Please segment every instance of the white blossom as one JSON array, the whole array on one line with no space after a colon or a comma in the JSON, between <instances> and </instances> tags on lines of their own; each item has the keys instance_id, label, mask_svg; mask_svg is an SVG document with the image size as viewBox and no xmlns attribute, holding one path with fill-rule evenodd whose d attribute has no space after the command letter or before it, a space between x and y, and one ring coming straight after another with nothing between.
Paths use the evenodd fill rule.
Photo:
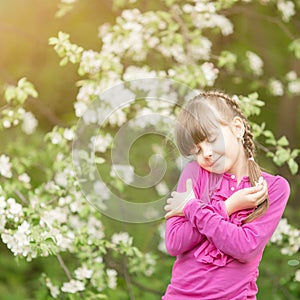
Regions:
<instances>
[{"instance_id":1,"label":"white blossom","mask_svg":"<svg viewBox=\"0 0 300 300\"><path fill-rule=\"evenodd\" d=\"M17 231L13 234L11 234L7 231L3 233L2 233L1 237L3 242L7 244L7 246L12 252L15 256L20 255L26 257L31 253L30 240L30 225L26 222L28 221L24 221L20 226L19 224Z\"/></svg>"},{"instance_id":2,"label":"white blossom","mask_svg":"<svg viewBox=\"0 0 300 300\"><path fill-rule=\"evenodd\" d=\"M101 195L101 199L104 200L108 200L110 197L110 191L105 183L100 181L96 181L93 186L94 190L94 191L98 196Z\"/></svg>"},{"instance_id":3,"label":"white blossom","mask_svg":"<svg viewBox=\"0 0 300 300\"><path fill-rule=\"evenodd\" d=\"M254 74L258 76L263 74L263 66L264 64L261 58L255 53L251 51L247 51L246 54L247 57L249 62L249 66L251 70Z\"/></svg>"},{"instance_id":4,"label":"white blossom","mask_svg":"<svg viewBox=\"0 0 300 300\"><path fill-rule=\"evenodd\" d=\"M195 44L188 44L187 46L189 55L190 54L191 54L193 59L197 60L204 59L202 60L207 60L210 58L211 48L212 44L210 40L204 37L201 37L201 39L199 43Z\"/></svg>"},{"instance_id":5,"label":"white blossom","mask_svg":"<svg viewBox=\"0 0 300 300\"><path fill-rule=\"evenodd\" d=\"M126 232L119 232L121 233L117 233L113 234L111 239L113 244L115 244L117 245L121 243L126 245L131 246L133 241L133 238L129 236L130 235Z\"/></svg>"},{"instance_id":6,"label":"white blossom","mask_svg":"<svg viewBox=\"0 0 300 300\"><path fill-rule=\"evenodd\" d=\"M164 253L168 253L167 252L165 241L165 223L163 223L159 225L158 228L159 233L160 237L160 241L158 247L159 250Z\"/></svg>"},{"instance_id":7,"label":"white blossom","mask_svg":"<svg viewBox=\"0 0 300 300\"><path fill-rule=\"evenodd\" d=\"M297 270L295 274L295 281L300 282L300 270Z\"/></svg>"},{"instance_id":8,"label":"white blossom","mask_svg":"<svg viewBox=\"0 0 300 300\"><path fill-rule=\"evenodd\" d=\"M283 238L283 234L287 235L289 232L291 228L289 224L287 223L287 219L283 218L284 219L281 219L277 227L270 240L273 244L274 243L281 241Z\"/></svg>"},{"instance_id":9,"label":"white blossom","mask_svg":"<svg viewBox=\"0 0 300 300\"><path fill-rule=\"evenodd\" d=\"M78 280L82 280L91 278L93 273L93 271L92 270L87 268L87 267L84 266L75 270L75 275Z\"/></svg>"},{"instance_id":10,"label":"white blossom","mask_svg":"<svg viewBox=\"0 0 300 300\"><path fill-rule=\"evenodd\" d=\"M290 81L288 84L288 91L292 94L296 94L296 95L300 94L300 79L296 79L298 80Z\"/></svg>"},{"instance_id":11,"label":"white blossom","mask_svg":"<svg viewBox=\"0 0 300 300\"><path fill-rule=\"evenodd\" d=\"M87 109L87 105L85 103L81 102L75 102L74 105L75 111L75 115L78 117L82 117Z\"/></svg>"},{"instance_id":12,"label":"white blossom","mask_svg":"<svg viewBox=\"0 0 300 300\"><path fill-rule=\"evenodd\" d=\"M104 228L102 222L98 219L92 216L88 220L87 228L87 232L89 236L89 238L100 240L104 238Z\"/></svg>"},{"instance_id":13,"label":"white blossom","mask_svg":"<svg viewBox=\"0 0 300 300\"><path fill-rule=\"evenodd\" d=\"M63 284L62 288L60 289L64 292L69 293L74 293L72 294L79 292L79 291L83 291L85 288L84 283L78 280L71 279L69 282Z\"/></svg>"},{"instance_id":14,"label":"white blossom","mask_svg":"<svg viewBox=\"0 0 300 300\"><path fill-rule=\"evenodd\" d=\"M53 284L49 278L46 278L46 285L49 290L52 297L56 299L59 294L60 294L59 287Z\"/></svg>"},{"instance_id":15,"label":"white blossom","mask_svg":"<svg viewBox=\"0 0 300 300\"><path fill-rule=\"evenodd\" d=\"M114 164L111 169L110 176L119 178L128 184L132 183L134 179L134 170L133 166L129 165L127 165Z\"/></svg>"},{"instance_id":16,"label":"white blossom","mask_svg":"<svg viewBox=\"0 0 300 300\"><path fill-rule=\"evenodd\" d=\"M293 81L297 79L297 73L295 71L291 71L286 74L286 79L289 81Z\"/></svg>"},{"instance_id":17,"label":"white blossom","mask_svg":"<svg viewBox=\"0 0 300 300\"><path fill-rule=\"evenodd\" d=\"M50 228L56 224L59 225L67 222L68 211L67 208L57 207L51 210L44 210L41 216L40 220L40 224L43 228L45 224L46 225Z\"/></svg>"},{"instance_id":18,"label":"white blossom","mask_svg":"<svg viewBox=\"0 0 300 300\"><path fill-rule=\"evenodd\" d=\"M69 128L65 129L63 135L66 140L71 141L74 139L75 135L74 130L72 129L67 129Z\"/></svg>"},{"instance_id":19,"label":"white blossom","mask_svg":"<svg viewBox=\"0 0 300 300\"><path fill-rule=\"evenodd\" d=\"M106 274L107 272L108 279L108 283L107 283L109 288L114 289L116 288L117 284L117 271L113 269L107 269Z\"/></svg>"},{"instance_id":20,"label":"white blossom","mask_svg":"<svg viewBox=\"0 0 300 300\"><path fill-rule=\"evenodd\" d=\"M283 85L281 81L275 79L271 79L269 82L269 89L271 94L275 96L282 96L284 94L284 90Z\"/></svg>"},{"instance_id":21,"label":"white blossom","mask_svg":"<svg viewBox=\"0 0 300 300\"><path fill-rule=\"evenodd\" d=\"M208 86L213 86L214 83L216 79L219 72L217 68L215 68L213 64L208 62L205 62L205 63L201 65L201 69L206 80Z\"/></svg>"},{"instance_id":22,"label":"white blossom","mask_svg":"<svg viewBox=\"0 0 300 300\"><path fill-rule=\"evenodd\" d=\"M277 7L280 12L282 15L282 19L286 22L288 22L293 15L295 15L295 4L291 1L279 0L277 3Z\"/></svg>"},{"instance_id":23,"label":"white blossom","mask_svg":"<svg viewBox=\"0 0 300 300\"><path fill-rule=\"evenodd\" d=\"M104 136L102 135L92 136L90 140L91 140L90 145L89 143L89 148L93 151L97 153L97 152L104 153L111 144L113 140L112 136L108 133Z\"/></svg>"},{"instance_id":24,"label":"white blossom","mask_svg":"<svg viewBox=\"0 0 300 300\"><path fill-rule=\"evenodd\" d=\"M9 120L5 119L3 121L3 127L6 128L10 128L11 126L11 122Z\"/></svg>"},{"instance_id":25,"label":"white blossom","mask_svg":"<svg viewBox=\"0 0 300 300\"><path fill-rule=\"evenodd\" d=\"M23 122L21 128L23 131L24 132L29 135L33 134L38 124L38 122L34 115L30 112L27 112L23 114L22 118Z\"/></svg>"},{"instance_id":26,"label":"white blossom","mask_svg":"<svg viewBox=\"0 0 300 300\"><path fill-rule=\"evenodd\" d=\"M27 173L22 173L24 174L20 174L18 177L18 178L21 182L28 183L29 183L31 179Z\"/></svg>"},{"instance_id":27,"label":"white blossom","mask_svg":"<svg viewBox=\"0 0 300 300\"><path fill-rule=\"evenodd\" d=\"M65 236L63 234L59 232L54 236L56 241L57 246L61 248L62 251L72 251L74 239L75 239L75 235L72 231L68 231Z\"/></svg>"},{"instance_id":28,"label":"white blossom","mask_svg":"<svg viewBox=\"0 0 300 300\"><path fill-rule=\"evenodd\" d=\"M12 176L11 168L12 166L9 157L3 154L0 157L0 174L5 177L7 178L11 178Z\"/></svg>"},{"instance_id":29,"label":"white blossom","mask_svg":"<svg viewBox=\"0 0 300 300\"><path fill-rule=\"evenodd\" d=\"M156 190L160 196L164 196L169 193L169 189L165 181L161 181L163 182L158 183L155 187Z\"/></svg>"},{"instance_id":30,"label":"white blossom","mask_svg":"<svg viewBox=\"0 0 300 300\"><path fill-rule=\"evenodd\" d=\"M56 184L62 187L67 187L68 183L68 181L67 174L64 172L60 172L56 173L55 177L54 181L55 179Z\"/></svg>"},{"instance_id":31,"label":"white blossom","mask_svg":"<svg viewBox=\"0 0 300 300\"><path fill-rule=\"evenodd\" d=\"M92 50L88 50L83 52L81 57L80 68L82 68L83 69L85 73L94 74L100 71L101 67L103 63L100 53L96 52Z\"/></svg>"},{"instance_id":32,"label":"white blossom","mask_svg":"<svg viewBox=\"0 0 300 300\"><path fill-rule=\"evenodd\" d=\"M10 197L7 201L7 205L6 214L8 219L12 219L16 222L24 215L23 210L23 209L22 205L16 202L15 199L11 198Z\"/></svg>"},{"instance_id":33,"label":"white blossom","mask_svg":"<svg viewBox=\"0 0 300 300\"><path fill-rule=\"evenodd\" d=\"M196 27L200 29L209 28L214 28L216 27L220 29L222 34L225 36L230 34L233 33L233 24L224 16L212 13L205 13L199 12L201 13L192 14L192 19L195 26Z\"/></svg>"},{"instance_id":34,"label":"white blossom","mask_svg":"<svg viewBox=\"0 0 300 300\"><path fill-rule=\"evenodd\" d=\"M148 253L146 253L144 257L145 261L145 262L148 266L148 267L144 272L144 273L146 276L150 276L154 273L155 269L156 262L154 258Z\"/></svg>"},{"instance_id":35,"label":"white blossom","mask_svg":"<svg viewBox=\"0 0 300 300\"><path fill-rule=\"evenodd\" d=\"M126 122L127 118L125 113L121 109L117 109L119 110L116 110L109 116L108 121L111 125L116 125L120 127L120 126Z\"/></svg>"},{"instance_id":36,"label":"white blossom","mask_svg":"<svg viewBox=\"0 0 300 300\"><path fill-rule=\"evenodd\" d=\"M125 71L123 76L123 80L128 81L136 79L151 78L156 76L156 72L154 70L150 71L145 67L128 66Z\"/></svg>"},{"instance_id":37,"label":"white blossom","mask_svg":"<svg viewBox=\"0 0 300 300\"><path fill-rule=\"evenodd\" d=\"M60 144L58 143L62 142L62 138L61 134L57 132L53 132L51 135L51 142L55 145Z\"/></svg>"}]
</instances>

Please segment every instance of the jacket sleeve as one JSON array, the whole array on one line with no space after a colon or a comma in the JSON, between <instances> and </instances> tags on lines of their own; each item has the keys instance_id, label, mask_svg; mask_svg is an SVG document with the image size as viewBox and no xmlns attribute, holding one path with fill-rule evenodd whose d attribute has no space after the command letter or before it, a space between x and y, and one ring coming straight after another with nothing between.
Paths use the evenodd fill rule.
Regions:
<instances>
[{"instance_id":1,"label":"jacket sleeve","mask_svg":"<svg viewBox=\"0 0 300 300\"><path fill-rule=\"evenodd\" d=\"M290 188L288 182L280 176L276 176L274 181L268 186L269 200L269 207L264 215L246 224L239 226L230 222L225 207L225 203L221 202L223 209L223 213L217 213L209 206L197 199L194 199L187 203L184 209L185 216L189 221L193 228L196 228L200 233L204 235L220 250L226 254L242 262L247 262L261 254L268 241L274 232L281 218L290 193Z\"/></svg>"},{"instance_id":2,"label":"jacket sleeve","mask_svg":"<svg viewBox=\"0 0 300 300\"><path fill-rule=\"evenodd\" d=\"M200 243L206 238L204 234L200 233L196 227L192 225L190 221L185 217L179 217L175 216L168 219L166 223L165 242L168 253L173 256L176 256L190 250ZM196 197L200 198L206 185L208 182L208 173L199 166L197 162L193 161L188 163L181 174L178 182L177 189L178 192L186 192L186 179L191 178L194 185L193 187ZM219 205L209 206L216 213L222 213L223 208Z\"/></svg>"}]
</instances>

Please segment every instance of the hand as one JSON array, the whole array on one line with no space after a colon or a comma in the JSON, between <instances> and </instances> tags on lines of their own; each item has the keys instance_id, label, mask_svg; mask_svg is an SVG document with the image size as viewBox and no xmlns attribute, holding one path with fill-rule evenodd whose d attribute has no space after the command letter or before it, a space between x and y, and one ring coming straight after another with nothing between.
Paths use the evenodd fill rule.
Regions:
<instances>
[{"instance_id":1,"label":"hand","mask_svg":"<svg viewBox=\"0 0 300 300\"><path fill-rule=\"evenodd\" d=\"M255 208L260 204L267 198L268 194L268 189L267 184L265 180L263 180L260 184L260 182L255 186L239 190L233 194L225 201L225 205L227 212L229 216L235 212L241 210L253 208Z\"/></svg>"},{"instance_id":2,"label":"hand","mask_svg":"<svg viewBox=\"0 0 300 300\"><path fill-rule=\"evenodd\" d=\"M167 219L173 216L183 216L183 210L185 206L190 200L195 198L195 195L193 190L193 186L192 179L188 178L186 182L186 192L181 192L183 193L177 192L175 191L171 193L171 198L167 198L167 205L163 208L168 212L165 216L166 220Z\"/></svg>"}]
</instances>

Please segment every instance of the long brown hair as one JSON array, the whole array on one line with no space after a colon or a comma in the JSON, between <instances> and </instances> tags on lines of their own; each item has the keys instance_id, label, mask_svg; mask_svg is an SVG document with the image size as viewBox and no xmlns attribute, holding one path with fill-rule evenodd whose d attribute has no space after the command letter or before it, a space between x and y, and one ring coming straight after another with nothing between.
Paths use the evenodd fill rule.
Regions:
<instances>
[{"instance_id":1,"label":"long brown hair","mask_svg":"<svg viewBox=\"0 0 300 300\"><path fill-rule=\"evenodd\" d=\"M209 138L213 131L217 129L219 125L228 125L233 119L236 116L240 117L244 123L245 131L242 139L243 141L243 147L247 157L248 157L248 165L249 177L251 185L255 187L255 182L258 182L260 177L262 176L261 169L254 159L255 151L255 145L253 139L253 135L248 121L238 104L236 100L222 92L216 91L210 91L208 92L202 92L187 103L178 116L178 122L175 133L176 137L176 142L180 152L185 156L190 155L190 152L196 145ZM269 204L268 197L244 220L245 224L264 214L268 208Z\"/></svg>"}]
</instances>

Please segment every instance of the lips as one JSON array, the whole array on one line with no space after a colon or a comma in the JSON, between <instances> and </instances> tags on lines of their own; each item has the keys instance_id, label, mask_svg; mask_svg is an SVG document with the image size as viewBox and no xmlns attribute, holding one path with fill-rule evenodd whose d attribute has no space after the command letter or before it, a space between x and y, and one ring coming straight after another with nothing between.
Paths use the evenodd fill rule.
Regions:
<instances>
[{"instance_id":1,"label":"lips","mask_svg":"<svg viewBox=\"0 0 300 300\"><path fill-rule=\"evenodd\" d=\"M208 164L208 167L212 167L221 157L220 155L217 159L212 162L213 163Z\"/></svg>"}]
</instances>

